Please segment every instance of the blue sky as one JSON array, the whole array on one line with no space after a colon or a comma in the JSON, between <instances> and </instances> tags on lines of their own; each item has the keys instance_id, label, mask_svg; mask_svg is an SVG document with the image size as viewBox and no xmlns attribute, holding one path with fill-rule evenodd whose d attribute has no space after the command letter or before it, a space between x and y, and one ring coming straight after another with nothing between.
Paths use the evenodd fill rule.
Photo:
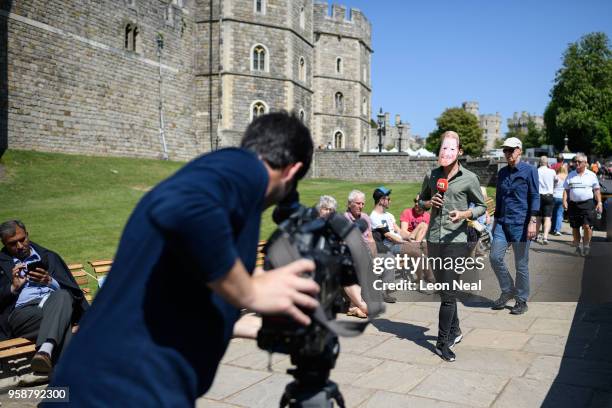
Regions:
<instances>
[{"instance_id":1,"label":"blue sky","mask_svg":"<svg viewBox=\"0 0 612 408\"><path fill-rule=\"evenodd\" d=\"M546 107L556 71L561 67L563 52L569 43L590 32L604 31L612 41L612 0L503 0L424 1L406 0L338 0L337 3L362 10L372 24L372 41L374 52L372 56L372 111L374 115L381 107L392 114L401 113L402 121L411 123L412 133L427 136L435 127L435 120L445 108L456 106L467 100L480 102L480 113L501 113L503 120L503 131L506 132L506 119L516 112L525 111L541 115Z\"/></svg>"}]
</instances>

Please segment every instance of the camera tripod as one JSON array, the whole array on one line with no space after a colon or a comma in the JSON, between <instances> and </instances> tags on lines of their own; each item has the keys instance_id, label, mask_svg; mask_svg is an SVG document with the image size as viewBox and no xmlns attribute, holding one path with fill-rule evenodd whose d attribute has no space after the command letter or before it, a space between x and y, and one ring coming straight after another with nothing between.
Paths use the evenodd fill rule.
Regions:
<instances>
[{"instance_id":1,"label":"camera tripod","mask_svg":"<svg viewBox=\"0 0 612 408\"><path fill-rule=\"evenodd\" d=\"M337 337L333 336L325 346L323 353L315 356L291 356L292 363L296 365L296 368L287 370L287 373L292 375L295 380L287 385L280 402L280 408L288 406L291 408L332 408L334 399L340 408L345 408L344 400L337 384L329 379L330 373L334 366L339 353L339 345Z\"/></svg>"}]
</instances>

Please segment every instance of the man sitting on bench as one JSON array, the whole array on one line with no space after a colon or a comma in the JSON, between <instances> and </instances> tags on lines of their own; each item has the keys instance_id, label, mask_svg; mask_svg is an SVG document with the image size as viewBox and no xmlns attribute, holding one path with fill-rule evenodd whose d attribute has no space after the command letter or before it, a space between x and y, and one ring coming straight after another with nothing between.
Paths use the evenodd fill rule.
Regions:
<instances>
[{"instance_id":1,"label":"man sitting on bench","mask_svg":"<svg viewBox=\"0 0 612 408\"><path fill-rule=\"evenodd\" d=\"M37 351L31 361L32 371L47 374L51 372L53 364L71 335L71 324L77 321L88 306L83 294L66 265L59 255L36 244L29 241L28 234L25 225L16 219L0 224L0 238L4 246L0 253L0 340L13 336L36 340Z\"/></svg>"}]
</instances>

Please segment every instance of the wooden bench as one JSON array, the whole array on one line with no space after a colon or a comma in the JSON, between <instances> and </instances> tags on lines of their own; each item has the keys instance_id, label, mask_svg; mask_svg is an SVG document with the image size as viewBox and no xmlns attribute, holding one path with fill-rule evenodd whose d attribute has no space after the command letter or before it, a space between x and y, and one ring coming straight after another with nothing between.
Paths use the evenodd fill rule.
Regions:
<instances>
[{"instance_id":1,"label":"wooden bench","mask_svg":"<svg viewBox=\"0 0 612 408\"><path fill-rule=\"evenodd\" d=\"M82 264L69 264L68 267L80 289L82 290L87 301L91 303L93 297L91 292L91 288L89 286L89 278L91 275L87 273L84 269Z\"/></svg>"},{"instance_id":2,"label":"wooden bench","mask_svg":"<svg viewBox=\"0 0 612 408\"><path fill-rule=\"evenodd\" d=\"M101 278L105 278L110 270L112 266L113 260L104 260L90 261L88 262L94 270L95 276L99 284Z\"/></svg>"},{"instance_id":3,"label":"wooden bench","mask_svg":"<svg viewBox=\"0 0 612 408\"><path fill-rule=\"evenodd\" d=\"M36 350L35 344L29 340L24 338L14 338L0 342L0 378L5 378L20 375L31 370L29 363L30 359Z\"/></svg>"},{"instance_id":4,"label":"wooden bench","mask_svg":"<svg viewBox=\"0 0 612 408\"><path fill-rule=\"evenodd\" d=\"M258 242L257 250L256 267L262 267L263 269L264 261L265 254L262 252L265 245L267 241L263 240Z\"/></svg>"},{"instance_id":5,"label":"wooden bench","mask_svg":"<svg viewBox=\"0 0 612 408\"><path fill-rule=\"evenodd\" d=\"M485 203L487 207L487 213L491 216L493 216L495 211L496 206L496 202L495 197L488 197L485 201Z\"/></svg>"}]
</instances>

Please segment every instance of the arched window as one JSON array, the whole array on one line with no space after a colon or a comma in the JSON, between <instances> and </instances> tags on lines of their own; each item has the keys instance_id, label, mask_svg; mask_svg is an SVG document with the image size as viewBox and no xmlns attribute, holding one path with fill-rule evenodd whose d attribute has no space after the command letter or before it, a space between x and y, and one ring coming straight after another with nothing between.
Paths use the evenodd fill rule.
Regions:
<instances>
[{"instance_id":1,"label":"arched window","mask_svg":"<svg viewBox=\"0 0 612 408\"><path fill-rule=\"evenodd\" d=\"M251 59L251 69L254 71L268 72L267 49L263 45L257 44L252 48Z\"/></svg>"},{"instance_id":2,"label":"arched window","mask_svg":"<svg viewBox=\"0 0 612 408\"><path fill-rule=\"evenodd\" d=\"M362 100L362 114L366 116L367 116L368 110L367 100L366 97L363 97Z\"/></svg>"},{"instance_id":3,"label":"arched window","mask_svg":"<svg viewBox=\"0 0 612 408\"><path fill-rule=\"evenodd\" d=\"M299 112L299 119L303 122L305 122L305 111L302 109L300 109Z\"/></svg>"},{"instance_id":4,"label":"arched window","mask_svg":"<svg viewBox=\"0 0 612 408\"><path fill-rule=\"evenodd\" d=\"M138 48L137 46L139 39L138 40L139 28L135 25L130 23L125 26L124 41L124 48L128 51L136 52Z\"/></svg>"},{"instance_id":5,"label":"arched window","mask_svg":"<svg viewBox=\"0 0 612 408\"><path fill-rule=\"evenodd\" d=\"M342 113L344 109L344 106L343 95L341 92L337 92L334 99L335 101L335 106L338 113Z\"/></svg>"},{"instance_id":6,"label":"arched window","mask_svg":"<svg viewBox=\"0 0 612 408\"><path fill-rule=\"evenodd\" d=\"M336 59L336 72L337 74L341 74L342 72L342 58L338 57Z\"/></svg>"},{"instance_id":7,"label":"arched window","mask_svg":"<svg viewBox=\"0 0 612 408\"><path fill-rule=\"evenodd\" d=\"M254 0L254 11L255 13L264 14L266 13L266 0Z\"/></svg>"},{"instance_id":8,"label":"arched window","mask_svg":"<svg viewBox=\"0 0 612 408\"><path fill-rule=\"evenodd\" d=\"M302 6L300 7L299 20L299 25L301 29L304 29L305 27L305 10L304 6Z\"/></svg>"},{"instance_id":9,"label":"arched window","mask_svg":"<svg viewBox=\"0 0 612 408\"><path fill-rule=\"evenodd\" d=\"M252 121L258 117L263 115L268 112L268 108L266 104L262 101L255 101L251 104L250 113L250 121Z\"/></svg>"},{"instance_id":10,"label":"arched window","mask_svg":"<svg viewBox=\"0 0 612 408\"><path fill-rule=\"evenodd\" d=\"M304 57L300 57L299 59L298 68L298 76L300 81L305 82L306 80L306 66Z\"/></svg>"},{"instance_id":11,"label":"arched window","mask_svg":"<svg viewBox=\"0 0 612 408\"><path fill-rule=\"evenodd\" d=\"M344 140L343 137L343 133L340 131L336 131L336 132L334 135L334 148L337 149L342 149Z\"/></svg>"}]
</instances>

